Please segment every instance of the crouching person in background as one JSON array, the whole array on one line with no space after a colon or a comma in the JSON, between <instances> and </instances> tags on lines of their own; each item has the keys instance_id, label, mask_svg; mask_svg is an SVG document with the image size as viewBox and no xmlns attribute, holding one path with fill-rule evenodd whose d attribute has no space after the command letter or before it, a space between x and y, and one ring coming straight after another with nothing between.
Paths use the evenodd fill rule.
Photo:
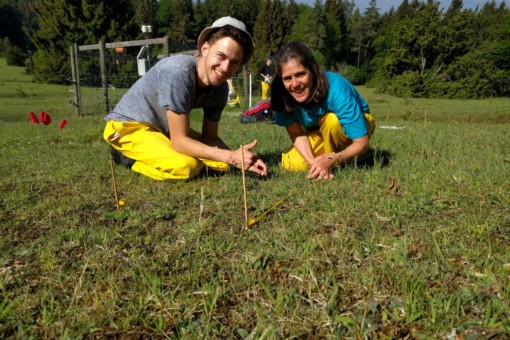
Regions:
<instances>
[{"instance_id":1,"label":"crouching person in background","mask_svg":"<svg viewBox=\"0 0 510 340\"><path fill-rule=\"evenodd\" d=\"M232 166L240 168L244 162L245 169L263 176L267 175L267 166L252 150L257 144L256 140L245 145L243 149L231 150L218 135L218 127L222 112L226 104L229 90L226 82L235 72L239 66L247 63L253 54L254 42L243 23L231 17L222 17L202 31L197 41L199 56L183 55L175 55L161 60L133 85L109 114L104 118L107 122L103 138L112 146L115 160L129 167L134 171L157 180L186 180L194 177L206 166L219 171L226 171ZM204 113L201 133L195 131L190 128L190 112L196 108L202 108Z\"/></svg>"},{"instance_id":2,"label":"crouching person in background","mask_svg":"<svg viewBox=\"0 0 510 340\"><path fill-rule=\"evenodd\" d=\"M333 177L332 170L336 167L347 163L367 152L369 147L369 140L375 128L374 120L369 111L369 106L348 81L338 74L323 71L308 47L298 42L292 42L280 49L275 57L276 75L272 85L271 105L275 113L275 123L285 127L294 147L282 154L282 167L288 170L301 171L308 170L307 179L329 179Z\"/></svg>"}]
</instances>

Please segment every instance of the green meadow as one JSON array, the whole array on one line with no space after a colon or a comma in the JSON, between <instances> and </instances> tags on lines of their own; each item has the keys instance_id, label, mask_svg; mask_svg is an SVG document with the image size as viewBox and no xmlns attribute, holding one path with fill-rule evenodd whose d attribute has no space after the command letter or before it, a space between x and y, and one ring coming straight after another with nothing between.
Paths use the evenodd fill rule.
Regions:
<instances>
[{"instance_id":1,"label":"green meadow","mask_svg":"<svg viewBox=\"0 0 510 340\"><path fill-rule=\"evenodd\" d=\"M108 145L102 140L104 112L75 116L68 87L33 83L21 68L9 67L0 58L0 338L184 338L275 339L286 338L507 338L510 328L510 99L448 100L401 98L375 93L372 88L358 88L370 105L378 126L371 141L372 155L362 162L337 170L332 181L308 181L304 173L284 172L279 166L280 153L291 145L284 129L269 123L239 124L240 108L225 108L219 133L234 149L257 138L256 150L271 167L268 179L246 175L248 218L258 218L256 225L244 230L245 212L242 175L237 169L223 174L205 172L196 180L180 183L154 181L118 166L114 167L116 189L125 205L117 210ZM52 118L51 125L29 124L29 112L46 111ZM194 126L200 126L201 111L192 114ZM68 119L67 127L59 129L60 120Z\"/></svg>"}]
</instances>

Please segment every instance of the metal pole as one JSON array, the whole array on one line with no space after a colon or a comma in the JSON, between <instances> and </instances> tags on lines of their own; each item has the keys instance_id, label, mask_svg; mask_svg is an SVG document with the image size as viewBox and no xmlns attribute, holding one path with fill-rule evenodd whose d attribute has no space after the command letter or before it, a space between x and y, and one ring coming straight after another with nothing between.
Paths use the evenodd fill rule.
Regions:
<instances>
[{"instance_id":1,"label":"metal pole","mask_svg":"<svg viewBox=\"0 0 510 340\"><path fill-rule=\"evenodd\" d=\"M78 45L75 43L73 44L74 52L74 61L76 72L76 89L77 87L76 94L77 92L76 103L77 107L79 116L82 116L83 112L82 108L81 87L80 79L79 58L79 49Z\"/></svg>"},{"instance_id":2,"label":"metal pole","mask_svg":"<svg viewBox=\"0 0 510 340\"><path fill-rule=\"evenodd\" d=\"M72 75L72 80L74 96L74 100L73 105L74 103L76 115L80 116L80 113L78 107L78 92L76 76L75 52L73 45L70 45L70 59Z\"/></svg>"}]
</instances>

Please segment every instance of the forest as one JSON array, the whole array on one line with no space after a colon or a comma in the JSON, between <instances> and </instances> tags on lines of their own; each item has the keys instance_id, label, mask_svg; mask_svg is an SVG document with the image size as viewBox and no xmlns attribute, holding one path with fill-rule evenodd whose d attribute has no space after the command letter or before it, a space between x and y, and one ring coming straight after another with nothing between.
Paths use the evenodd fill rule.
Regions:
<instances>
[{"instance_id":1,"label":"forest","mask_svg":"<svg viewBox=\"0 0 510 340\"><path fill-rule=\"evenodd\" d=\"M289 41L298 40L307 43L326 70L338 72L355 84L375 88L379 92L405 97L440 98L481 98L510 96L510 12L505 2L490 1L477 8L465 8L462 0L454 0L444 9L438 1L403 0L399 6L384 13L380 12L376 0L372 0L366 9L359 9L352 0L316 0L313 6L298 3L293 0L116 0L0 0L0 56L4 57L9 65L23 66L36 82L64 85L70 76L69 46L74 43L79 45L141 39L146 38L140 29L141 25L152 25L152 37L168 36L172 46L195 47L196 39L202 29L221 16L229 15L242 20L253 34L257 50L248 67L249 71L255 71L259 63Z\"/></svg>"}]
</instances>

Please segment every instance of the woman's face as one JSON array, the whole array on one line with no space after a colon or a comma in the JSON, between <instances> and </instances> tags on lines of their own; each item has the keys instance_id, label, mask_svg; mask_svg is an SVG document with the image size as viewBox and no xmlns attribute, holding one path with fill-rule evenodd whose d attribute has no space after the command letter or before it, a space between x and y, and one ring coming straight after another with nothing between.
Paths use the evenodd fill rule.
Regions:
<instances>
[{"instance_id":1,"label":"woman's face","mask_svg":"<svg viewBox=\"0 0 510 340\"><path fill-rule=\"evenodd\" d=\"M296 59L289 59L287 62L282 64L281 69L281 75L284 87L292 96L297 102L302 104L307 102L310 98L312 94L313 80L313 73Z\"/></svg>"}]
</instances>

